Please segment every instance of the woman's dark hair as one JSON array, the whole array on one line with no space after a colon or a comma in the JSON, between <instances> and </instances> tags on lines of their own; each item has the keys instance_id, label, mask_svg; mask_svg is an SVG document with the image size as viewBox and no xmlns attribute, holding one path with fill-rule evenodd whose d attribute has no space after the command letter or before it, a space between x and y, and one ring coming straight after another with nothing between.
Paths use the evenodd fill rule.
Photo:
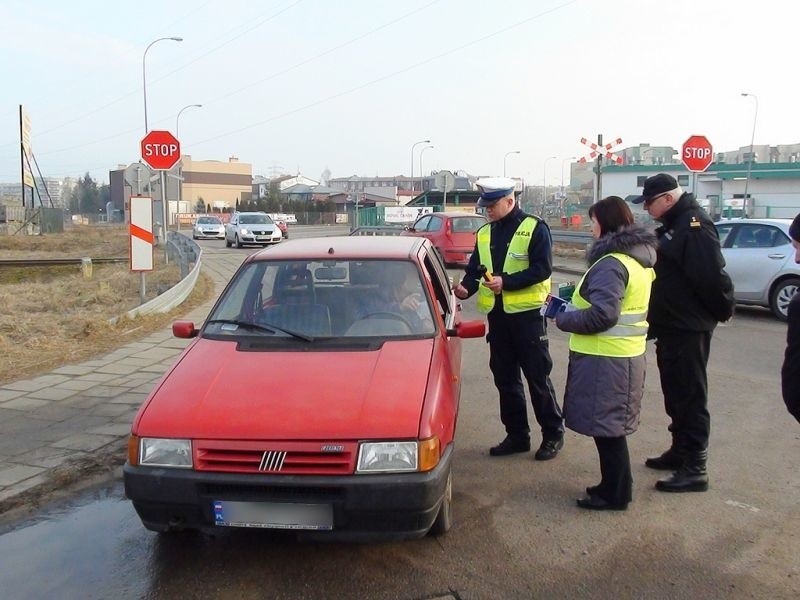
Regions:
<instances>
[{"instance_id":1,"label":"woman's dark hair","mask_svg":"<svg viewBox=\"0 0 800 600\"><path fill-rule=\"evenodd\" d=\"M593 216L600 226L601 232L601 236L611 232L614 232L625 226L633 225L634 219L631 210L625 201L621 198L617 196L609 196L590 206L588 214L591 219Z\"/></svg>"}]
</instances>

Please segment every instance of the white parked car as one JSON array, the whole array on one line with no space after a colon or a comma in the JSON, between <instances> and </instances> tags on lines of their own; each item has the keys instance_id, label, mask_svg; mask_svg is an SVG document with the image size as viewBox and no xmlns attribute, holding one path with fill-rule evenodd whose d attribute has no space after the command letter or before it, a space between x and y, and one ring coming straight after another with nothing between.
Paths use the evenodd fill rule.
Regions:
<instances>
[{"instance_id":1,"label":"white parked car","mask_svg":"<svg viewBox=\"0 0 800 600\"><path fill-rule=\"evenodd\" d=\"M225 234L224 225L219 217L213 216L199 216L196 220L193 226L192 235L193 239L211 238L220 239L224 238Z\"/></svg>"},{"instance_id":2,"label":"white parked car","mask_svg":"<svg viewBox=\"0 0 800 600\"><path fill-rule=\"evenodd\" d=\"M229 221L225 226L225 241L226 247L234 246L240 248L245 244L251 244L266 245L280 242L283 238L282 231L266 213L260 212L237 212L232 214Z\"/></svg>"},{"instance_id":3,"label":"white parked car","mask_svg":"<svg viewBox=\"0 0 800 600\"><path fill-rule=\"evenodd\" d=\"M800 266L794 262L795 253L788 233L791 219L748 219L728 219L716 223L727 271L733 280L735 298L738 303L768 307L780 320L786 320L789 302L800 287Z\"/></svg>"}]
</instances>

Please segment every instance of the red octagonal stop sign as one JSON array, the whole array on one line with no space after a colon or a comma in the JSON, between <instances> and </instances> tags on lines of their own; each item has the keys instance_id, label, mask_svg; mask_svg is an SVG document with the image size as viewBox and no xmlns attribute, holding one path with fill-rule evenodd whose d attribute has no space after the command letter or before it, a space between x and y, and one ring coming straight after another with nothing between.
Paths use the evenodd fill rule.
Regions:
<instances>
[{"instance_id":1,"label":"red octagonal stop sign","mask_svg":"<svg viewBox=\"0 0 800 600\"><path fill-rule=\"evenodd\" d=\"M168 131L161 131L155 130L148 133L141 141L141 155L144 162L154 169L159 170L170 170L180 159L180 142Z\"/></svg>"},{"instance_id":2,"label":"red octagonal stop sign","mask_svg":"<svg viewBox=\"0 0 800 600\"><path fill-rule=\"evenodd\" d=\"M713 161L713 152L712 145L705 136L699 135L692 135L683 144L681 157L683 163L689 171L696 172L702 172L706 170Z\"/></svg>"}]
</instances>

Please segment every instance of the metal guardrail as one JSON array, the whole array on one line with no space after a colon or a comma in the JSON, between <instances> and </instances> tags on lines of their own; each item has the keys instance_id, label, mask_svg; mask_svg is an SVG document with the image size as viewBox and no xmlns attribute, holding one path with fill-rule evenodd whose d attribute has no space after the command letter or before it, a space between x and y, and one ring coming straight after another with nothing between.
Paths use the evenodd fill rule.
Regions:
<instances>
[{"instance_id":1,"label":"metal guardrail","mask_svg":"<svg viewBox=\"0 0 800 600\"><path fill-rule=\"evenodd\" d=\"M581 244L585 246L592 242L592 236L591 232L583 231L551 230L551 235L554 242L571 243Z\"/></svg>"},{"instance_id":2,"label":"metal guardrail","mask_svg":"<svg viewBox=\"0 0 800 600\"><path fill-rule=\"evenodd\" d=\"M0 268L11 267L41 267L71 265L83 265L85 258L58 258L54 259L50 259L0 259ZM130 261L128 257L101 257L99 258L89 258L92 264L103 264L122 263Z\"/></svg>"}]
</instances>

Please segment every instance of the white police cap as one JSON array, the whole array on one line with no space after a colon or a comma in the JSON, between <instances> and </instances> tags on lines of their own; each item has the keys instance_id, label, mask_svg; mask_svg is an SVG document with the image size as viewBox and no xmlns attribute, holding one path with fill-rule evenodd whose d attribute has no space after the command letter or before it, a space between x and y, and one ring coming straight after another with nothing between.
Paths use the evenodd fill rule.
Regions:
<instances>
[{"instance_id":1,"label":"white police cap","mask_svg":"<svg viewBox=\"0 0 800 600\"><path fill-rule=\"evenodd\" d=\"M488 178L482 178L477 180L476 185L481 193L480 198L477 203L478 206L485 207L493 204L498 200L507 196L513 194L516 184L515 180L505 177L492 177Z\"/></svg>"}]
</instances>

